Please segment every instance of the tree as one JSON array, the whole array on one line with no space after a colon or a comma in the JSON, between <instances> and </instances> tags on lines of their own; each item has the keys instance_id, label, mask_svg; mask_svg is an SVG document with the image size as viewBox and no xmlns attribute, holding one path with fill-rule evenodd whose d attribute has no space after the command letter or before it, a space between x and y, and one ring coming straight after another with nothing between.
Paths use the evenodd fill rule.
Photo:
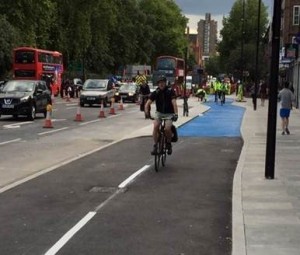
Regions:
<instances>
[{"instance_id":1,"label":"tree","mask_svg":"<svg viewBox=\"0 0 300 255\"><path fill-rule=\"evenodd\" d=\"M243 16L243 0L236 0L230 12L229 16L223 19L223 29L220 31L222 39L218 46L218 50L220 54L220 63L223 69L232 74L236 69L240 69L242 67L250 73L250 78L254 79L255 71L255 57L257 36L258 10L259 0L245 0L245 15ZM260 29L259 41L262 42L266 31L268 22L267 8L262 2L260 17ZM259 59L263 60L263 54L261 49ZM261 72L267 65L262 65ZM243 57L242 54L242 42L243 44ZM244 29L243 31L243 19L244 17Z\"/></svg>"},{"instance_id":2,"label":"tree","mask_svg":"<svg viewBox=\"0 0 300 255\"><path fill-rule=\"evenodd\" d=\"M8 73L11 69L12 61L12 52L16 42L18 39L17 32L13 26L7 21L5 16L1 15L0 16L0 35L1 33L0 42L0 46L1 44L0 51L0 77L2 77L2 79L6 78L6 77Z\"/></svg>"}]
</instances>

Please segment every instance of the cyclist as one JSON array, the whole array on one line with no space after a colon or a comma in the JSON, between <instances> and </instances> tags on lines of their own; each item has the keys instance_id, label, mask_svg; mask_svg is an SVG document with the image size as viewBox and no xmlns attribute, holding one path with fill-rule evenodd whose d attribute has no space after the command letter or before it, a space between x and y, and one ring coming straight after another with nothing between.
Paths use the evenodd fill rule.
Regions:
<instances>
[{"instance_id":1,"label":"cyclist","mask_svg":"<svg viewBox=\"0 0 300 255\"><path fill-rule=\"evenodd\" d=\"M175 91L170 87L167 86L167 81L165 76L160 76L157 81L158 87L155 91L151 93L149 98L145 106L145 113L146 117L150 117L150 106L154 100L156 104L156 111L153 123L153 137L154 143L153 150L150 154L154 155L157 153L157 149L158 135L161 118L170 118L166 120L165 133L167 141L166 147L168 155L172 154L172 147L171 143L172 137L172 121L177 121L178 117L178 110Z\"/></svg>"},{"instance_id":2,"label":"cyclist","mask_svg":"<svg viewBox=\"0 0 300 255\"><path fill-rule=\"evenodd\" d=\"M219 97L220 101L223 99L223 103L225 103L225 97L227 89L227 86L224 81L220 81L222 82L219 84ZM223 98L222 97L223 95Z\"/></svg>"}]
</instances>

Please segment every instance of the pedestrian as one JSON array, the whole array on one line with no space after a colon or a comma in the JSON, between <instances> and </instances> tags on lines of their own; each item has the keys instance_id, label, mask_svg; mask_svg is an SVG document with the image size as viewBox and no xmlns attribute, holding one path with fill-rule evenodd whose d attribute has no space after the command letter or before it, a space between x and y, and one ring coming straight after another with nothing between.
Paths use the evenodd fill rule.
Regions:
<instances>
[{"instance_id":1,"label":"pedestrian","mask_svg":"<svg viewBox=\"0 0 300 255\"><path fill-rule=\"evenodd\" d=\"M278 98L281 103L280 116L282 120L282 135L285 135L285 133L289 135L290 134L289 127L289 121L290 111L292 108L295 101L295 99L294 95L290 89L289 88L289 82L285 82L284 84L284 88L281 90L280 91L278 95Z\"/></svg>"},{"instance_id":2,"label":"pedestrian","mask_svg":"<svg viewBox=\"0 0 300 255\"><path fill-rule=\"evenodd\" d=\"M267 85L265 81L263 80L262 79L260 85L259 89L261 101L261 105L263 108L265 100L267 96Z\"/></svg>"},{"instance_id":3,"label":"pedestrian","mask_svg":"<svg viewBox=\"0 0 300 255\"><path fill-rule=\"evenodd\" d=\"M140 98L141 99L140 102L140 111L145 112L145 105L149 97L151 92L148 83L144 83L140 86L139 90ZM146 115L145 113L145 120L147 116ZM151 109L148 111L151 112Z\"/></svg>"}]
</instances>

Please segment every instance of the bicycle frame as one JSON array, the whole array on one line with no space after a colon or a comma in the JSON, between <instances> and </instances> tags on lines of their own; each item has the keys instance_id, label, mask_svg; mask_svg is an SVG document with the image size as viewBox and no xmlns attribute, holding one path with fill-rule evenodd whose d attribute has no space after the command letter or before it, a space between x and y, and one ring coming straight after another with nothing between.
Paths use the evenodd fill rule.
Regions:
<instances>
[{"instance_id":1,"label":"bicycle frame","mask_svg":"<svg viewBox=\"0 0 300 255\"><path fill-rule=\"evenodd\" d=\"M167 153L166 146L167 140L165 134L165 124L166 120L170 120L167 118L162 118L160 123L159 130L157 146L157 152L155 155L155 168L156 172L158 171L160 164L161 161L162 166L165 166Z\"/></svg>"}]
</instances>

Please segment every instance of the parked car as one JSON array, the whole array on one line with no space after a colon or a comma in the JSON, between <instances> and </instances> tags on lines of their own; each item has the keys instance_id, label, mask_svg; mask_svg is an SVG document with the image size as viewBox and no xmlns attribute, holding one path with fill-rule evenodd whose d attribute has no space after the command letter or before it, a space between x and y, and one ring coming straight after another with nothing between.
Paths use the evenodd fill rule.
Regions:
<instances>
[{"instance_id":1,"label":"parked car","mask_svg":"<svg viewBox=\"0 0 300 255\"><path fill-rule=\"evenodd\" d=\"M43 113L45 118L47 113L47 106L51 101L51 91L47 87L46 82L41 80L9 80L5 85L0 92L0 115L12 115L16 118L20 115L24 115L28 117L29 120L34 120L37 113Z\"/></svg>"},{"instance_id":2,"label":"parked car","mask_svg":"<svg viewBox=\"0 0 300 255\"><path fill-rule=\"evenodd\" d=\"M115 94L116 101L120 101L121 97L123 101L129 101L134 102L138 101L139 91L139 87L134 83L125 83L124 85L123 83Z\"/></svg>"},{"instance_id":3,"label":"parked car","mask_svg":"<svg viewBox=\"0 0 300 255\"><path fill-rule=\"evenodd\" d=\"M101 104L103 101L103 106L107 108L107 104L111 104L112 98L114 97L114 93L113 84L110 80L106 79L87 79L83 85L82 91L80 97L80 106L83 107L87 104L91 106L95 104Z\"/></svg>"}]
</instances>

